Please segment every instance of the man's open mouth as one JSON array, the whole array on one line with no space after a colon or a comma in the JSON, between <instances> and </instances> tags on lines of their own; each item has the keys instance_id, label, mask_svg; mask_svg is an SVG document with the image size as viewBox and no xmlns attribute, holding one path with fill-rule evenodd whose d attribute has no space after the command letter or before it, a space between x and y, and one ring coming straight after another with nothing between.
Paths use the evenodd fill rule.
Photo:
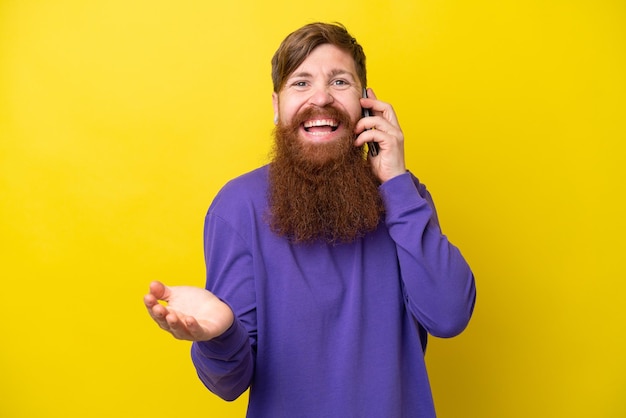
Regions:
<instances>
[{"instance_id":1,"label":"man's open mouth","mask_svg":"<svg viewBox=\"0 0 626 418\"><path fill-rule=\"evenodd\" d=\"M325 134L333 132L338 128L339 124L337 120L333 119L318 119L314 120L309 120L304 122L303 126L305 131L312 134Z\"/></svg>"}]
</instances>

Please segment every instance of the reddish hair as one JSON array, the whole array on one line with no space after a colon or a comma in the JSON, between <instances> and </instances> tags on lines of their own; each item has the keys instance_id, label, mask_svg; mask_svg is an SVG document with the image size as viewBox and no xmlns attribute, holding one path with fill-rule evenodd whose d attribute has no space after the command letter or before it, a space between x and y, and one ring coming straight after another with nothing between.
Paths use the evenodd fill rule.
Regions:
<instances>
[{"instance_id":1,"label":"reddish hair","mask_svg":"<svg viewBox=\"0 0 626 418\"><path fill-rule=\"evenodd\" d=\"M274 92L278 93L282 88L287 78L296 70L315 48L323 44L331 44L348 53L354 59L357 75L363 87L367 87L366 67L365 63L366 59L363 49L356 39L350 35L345 27L338 23L331 24L318 22L306 25L288 35L282 42L272 59L272 79Z\"/></svg>"}]
</instances>

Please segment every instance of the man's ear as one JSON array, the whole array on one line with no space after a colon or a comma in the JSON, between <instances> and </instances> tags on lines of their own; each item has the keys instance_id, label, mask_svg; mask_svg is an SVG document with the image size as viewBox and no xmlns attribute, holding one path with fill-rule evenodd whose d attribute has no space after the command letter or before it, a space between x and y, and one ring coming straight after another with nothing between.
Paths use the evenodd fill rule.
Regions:
<instances>
[{"instance_id":1,"label":"man's ear","mask_svg":"<svg viewBox=\"0 0 626 418\"><path fill-rule=\"evenodd\" d=\"M278 122L279 118L279 100L278 95L276 92L272 93L272 101L274 113L274 122L275 126Z\"/></svg>"}]
</instances>

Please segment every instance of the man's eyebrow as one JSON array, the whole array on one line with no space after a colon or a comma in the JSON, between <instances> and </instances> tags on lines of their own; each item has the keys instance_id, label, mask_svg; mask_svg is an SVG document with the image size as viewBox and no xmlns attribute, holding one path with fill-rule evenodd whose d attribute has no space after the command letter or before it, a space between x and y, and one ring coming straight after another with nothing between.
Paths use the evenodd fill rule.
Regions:
<instances>
[{"instance_id":1,"label":"man's eyebrow","mask_svg":"<svg viewBox=\"0 0 626 418\"><path fill-rule=\"evenodd\" d=\"M296 78L309 78L313 76L309 73L304 71L300 71L302 72L294 73L289 77L289 79Z\"/></svg>"},{"instance_id":2,"label":"man's eyebrow","mask_svg":"<svg viewBox=\"0 0 626 418\"><path fill-rule=\"evenodd\" d=\"M353 75L350 71L343 69L333 69L329 74L331 78L340 75L348 75L352 77L353 77Z\"/></svg>"},{"instance_id":3,"label":"man's eyebrow","mask_svg":"<svg viewBox=\"0 0 626 418\"><path fill-rule=\"evenodd\" d=\"M345 69L332 69L329 74L329 78L331 78L335 77L339 75L348 75L354 78L354 75L349 71ZM298 78L311 78L312 74L306 71L300 71L302 72L293 73L289 78L289 79Z\"/></svg>"}]
</instances>

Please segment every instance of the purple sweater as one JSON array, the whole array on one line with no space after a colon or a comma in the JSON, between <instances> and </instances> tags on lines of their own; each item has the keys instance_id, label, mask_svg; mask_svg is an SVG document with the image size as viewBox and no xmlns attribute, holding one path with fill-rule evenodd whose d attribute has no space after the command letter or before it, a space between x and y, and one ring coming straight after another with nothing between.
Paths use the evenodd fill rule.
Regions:
<instances>
[{"instance_id":1,"label":"purple sweater","mask_svg":"<svg viewBox=\"0 0 626 418\"><path fill-rule=\"evenodd\" d=\"M350 244L329 245L325 243L293 244L271 232L265 220L267 212L268 170L266 166L231 181L218 193L207 214L204 233L208 289L230 305L237 317L231 328L215 340L192 344L192 358L200 378L211 391L227 400L234 400L250 387L248 418L342 417L395 418L435 417L434 407L424 360L427 333L441 337L453 337L465 328L471 316L475 300L475 286L472 272L460 253L441 232L431 198L425 187L409 172L380 185L387 213L377 230Z\"/></svg>"}]
</instances>

